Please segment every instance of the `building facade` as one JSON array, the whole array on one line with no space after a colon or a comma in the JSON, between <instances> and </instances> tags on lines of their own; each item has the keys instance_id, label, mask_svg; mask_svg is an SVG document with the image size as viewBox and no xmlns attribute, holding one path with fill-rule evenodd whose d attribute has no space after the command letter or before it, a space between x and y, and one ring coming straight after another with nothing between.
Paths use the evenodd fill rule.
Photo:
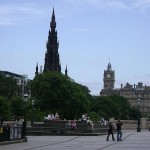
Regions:
<instances>
[{"instance_id":1,"label":"building facade","mask_svg":"<svg viewBox=\"0 0 150 150\"><path fill-rule=\"evenodd\" d=\"M17 93L16 94L23 97L25 92L26 92L26 88L25 88L27 84L28 80L29 82L27 75L21 75L14 73L6 71L0 71L0 74L4 76L5 77L11 77L15 79L16 81L16 83L19 87L19 92Z\"/></svg>"},{"instance_id":2,"label":"building facade","mask_svg":"<svg viewBox=\"0 0 150 150\"><path fill-rule=\"evenodd\" d=\"M142 82L140 82L136 85L137 84L132 85L128 83L127 82L125 86L124 87L122 83L121 86L121 87L117 89L118 88L114 88L115 80L115 74L114 70L111 69L111 64L109 63L107 67L107 70L104 70L104 76L103 80L104 82L104 86L102 90L100 92L100 96L108 96L113 94L117 94L124 97L128 100L132 107L137 107L138 105L138 101L140 101L140 110L144 116L145 115L150 114L150 86L145 85L144 86Z\"/></svg>"}]
</instances>

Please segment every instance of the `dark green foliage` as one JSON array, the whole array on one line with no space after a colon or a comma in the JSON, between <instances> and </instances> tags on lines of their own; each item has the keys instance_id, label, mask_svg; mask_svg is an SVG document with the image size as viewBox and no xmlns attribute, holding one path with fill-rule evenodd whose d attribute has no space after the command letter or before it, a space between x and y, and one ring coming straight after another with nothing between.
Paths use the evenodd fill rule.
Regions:
<instances>
[{"instance_id":1,"label":"dark green foliage","mask_svg":"<svg viewBox=\"0 0 150 150\"><path fill-rule=\"evenodd\" d=\"M40 74L35 77L33 81L29 82L26 87L27 91L31 89L32 98L30 98L26 104L27 112L27 119L31 121L32 113L33 113L32 108L32 99L36 100L35 101L34 109L35 115L35 121L42 121L44 116L47 116L48 112L54 113L59 112L61 119L80 119L83 113L87 113L93 121L97 121L103 117L106 119L108 119L112 117L116 119L136 119L139 112L137 108L131 108L130 104L124 97L117 95L107 96L103 97L99 96L91 96L88 88L87 87L77 83L70 78L60 73L54 72L49 72ZM5 120L10 120L12 114L16 116L23 116L24 112L25 104L21 97L14 97L18 91L18 86L15 80L11 78L7 78L0 75L0 119L1 117Z\"/></svg>"},{"instance_id":2,"label":"dark green foliage","mask_svg":"<svg viewBox=\"0 0 150 150\"><path fill-rule=\"evenodd\" d=\"M94 112L89 112L88 115L91 120L95 121L99 121L100 119L100 117L96 112L92 111Z\"/></svg>"},{"instance_id":3,"label":"dark green foliage","mask_svg":"<svg viewBox=\"0 0 150 150\"><path fill-rule=\"evenodd\" d=\"M11 114L10 109L10 105L9 101L5 98L0 96L0 118L2 118L4 120L8 120L10 118Z\"/></svg>"},{"instance_id":4,"label":"dark green foliage","mask_svg":"<svg viewBox=\"0 0 150 150\"><path fill-rule=\"evenodd\" d=\"M11 109L12 113L16 116L23 116L24 106L24 102L21 97L14 97L12 98L10 104L11 102Z\"/></svg>"},{"instance_id":5,"label":"dark green foliage","mask_svg":"<svg viewBox=\"0 0 150 150\"><path fill-rule=\"evenodd\" d=\"M54 113L57 112L61 115L62 118L71 119L77 118L81 117L82 112L87 112L89 109L89 105L90 103L89 98L90 96L88 88L79 84L78 84L69 78L60 73L54 72L48 72L46 73L37 75L33 81L32 82L31 87L32 95L38 102L37 101L37 106L42 110L49 110Z\"/></svg>"},{"instance_id":6,"label":"dark green foliage","mask_svg":"<svg viewBox=\"0 0 150 150\"><path fill-rule=\"evenodd\" d=\"M91 110L92 111L96 112L100 117L104 117L106 119L112 118L112 117L116 119L128 119L129 115L129 113L131 109L129 102L123 97L118 95L111 95L113 96L109 96L101 97L99 96L93 99L92 103Z\"/></svg>"},{"instance_id":7,"label":"dark green foliage","mask_svg":"<svg viewBox=\"0 0 150 150\"><path fill-rule=\"evenodd\" d=\"M127 99L121 96L117 95L112 95L111 98L117 105L116 108L117 106L116 111L116 117L117 115L119 120L121 118L124 119L128 119L128 118L130 114L129 113L131 109L131 106Z\"/></svg>"},{"instance_id":8,"label":"dark green foliage","mask_svg":"<svg viewBox=\"0 0 150 150\"><path fill-rule=\"evenodd\" d=\"M94 99L92 104L91 111L93 111L97 112L97 114L101 117L103 117L107 119L114 116L114 112L116 108L115 104L116 105L109 97L96 97L98 98Z\"/></svg>"},{"instance_id":9,"label":"dark green foliage","mask_svg":"<svg viewBox=\"0 0 150 150\"><path fill-rule=\"evenodd\" d=\"M129 113L129 119L133 120L138 118L139 114L139 112L141 117L141 114L138 109L136 107L132 107Z\"/></svg>"},{"instance_id":10,"label":"dark green foliage","mask_svg":"<svg viewBox=\"0 0 150 150\"><path fill-rule=\"evenodd\" d=\"M13 97L15 95L16 95L17 92L19 88L17 84L16 85L16 80L10 77L5 77L0 74L0 95L9 99Z\"/></svg>"}]
</instances>

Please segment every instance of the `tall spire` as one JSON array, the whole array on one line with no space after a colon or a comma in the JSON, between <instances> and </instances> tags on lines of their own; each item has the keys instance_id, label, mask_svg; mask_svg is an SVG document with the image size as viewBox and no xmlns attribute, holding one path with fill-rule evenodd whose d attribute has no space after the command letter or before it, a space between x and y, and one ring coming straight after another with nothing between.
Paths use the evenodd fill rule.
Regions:
<instances>
[{"instance_id":1,"label":"tall spire","mask_svg":"<svg viewBox=\"0 0 150 150\"><path fill-rule=\"evenodd\" d=\"M50 28L48 37L47 46L47 50L45 54L45 61L44 68L44 72L51 71L56 71L61 72L61 66L59 56L58 50L59 44L57 37L57 31L55 30L56 26L55 16L54 7L53 10L50 24Z\"/></svg>"},{"instance_id":2,"label":"tall spire","mask_svg":"<svg viewBox=\"0 0 150 150\"><path fill-rule=\"evenodd\" d=\"M66 64L65 75L66 76L68 76L68 73L67 66Z\"/></svg>"},{"instance_id":3,"label":"tall spire","mask_svg":"<svg viewBox=\"0 0 150 150\"><path fill-rule=\"evenodd\" d=\"M38 62L37 62L35 75L38 75Z\"/></svg>"},{"instance_id":4,"label":"tall spire","mask_svg":"<svg viewBox=\"0 0 150 150\"><path fill-rule=\"evenodd\" d=\"M53 7L53 11L50 24L50 27L55 29L56 27L55 14L54 9Z\"/></svg>"},{"instance_id":5,"label":"tall spire","mask_svg":"<svg viewBox=\"0 0 150 150\"><path fill-rule=\"evenodd\" d=\"M110 60L107 67L107 70L112 70L111 67Z\"/></svg>"}]
</instances>

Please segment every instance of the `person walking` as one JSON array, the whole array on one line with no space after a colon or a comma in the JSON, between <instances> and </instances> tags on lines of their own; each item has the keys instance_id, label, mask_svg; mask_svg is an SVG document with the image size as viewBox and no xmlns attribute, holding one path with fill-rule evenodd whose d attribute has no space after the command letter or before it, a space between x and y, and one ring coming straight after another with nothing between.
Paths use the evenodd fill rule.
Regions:
<instances>
[{"instance_id":1,"label":"person walking","mask_svg":"<svg viewBox=\"0 0 150 150\"><path fill-rule=\"evenodd\" d=\"M117 137L117 141L122 141L122 132L121 127L123 124L119 119L117 123L116 123Z\"/></svg>"},{"instance_id":2,"label":"person walking","mask_svg":"<svg viewBox=\"0 0 150 150\"><path fill-rule=\"evenodd\" d=\"M109 137L111 133L112 136L112 140L115 141L114 135L113 132L113 126L112 122L109 122L108 128L108 132L107 139L105 140L109 141Z\"/></svg>"}]
</instances>

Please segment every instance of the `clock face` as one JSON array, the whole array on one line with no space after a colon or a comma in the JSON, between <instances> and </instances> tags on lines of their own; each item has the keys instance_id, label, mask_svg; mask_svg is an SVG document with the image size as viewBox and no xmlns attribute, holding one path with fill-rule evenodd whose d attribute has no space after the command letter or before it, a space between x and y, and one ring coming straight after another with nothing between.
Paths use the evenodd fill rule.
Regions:
<instances>
[{"instance_id":1,"label":"clock face","mask_svg":"<svg viewBox=\"0 0 150 150\"><path fill-rule=\"evenodd\" d=\"M110 74L109 75L108 73L107 78L110 78Z\"/></svg>"}]
</instances>

